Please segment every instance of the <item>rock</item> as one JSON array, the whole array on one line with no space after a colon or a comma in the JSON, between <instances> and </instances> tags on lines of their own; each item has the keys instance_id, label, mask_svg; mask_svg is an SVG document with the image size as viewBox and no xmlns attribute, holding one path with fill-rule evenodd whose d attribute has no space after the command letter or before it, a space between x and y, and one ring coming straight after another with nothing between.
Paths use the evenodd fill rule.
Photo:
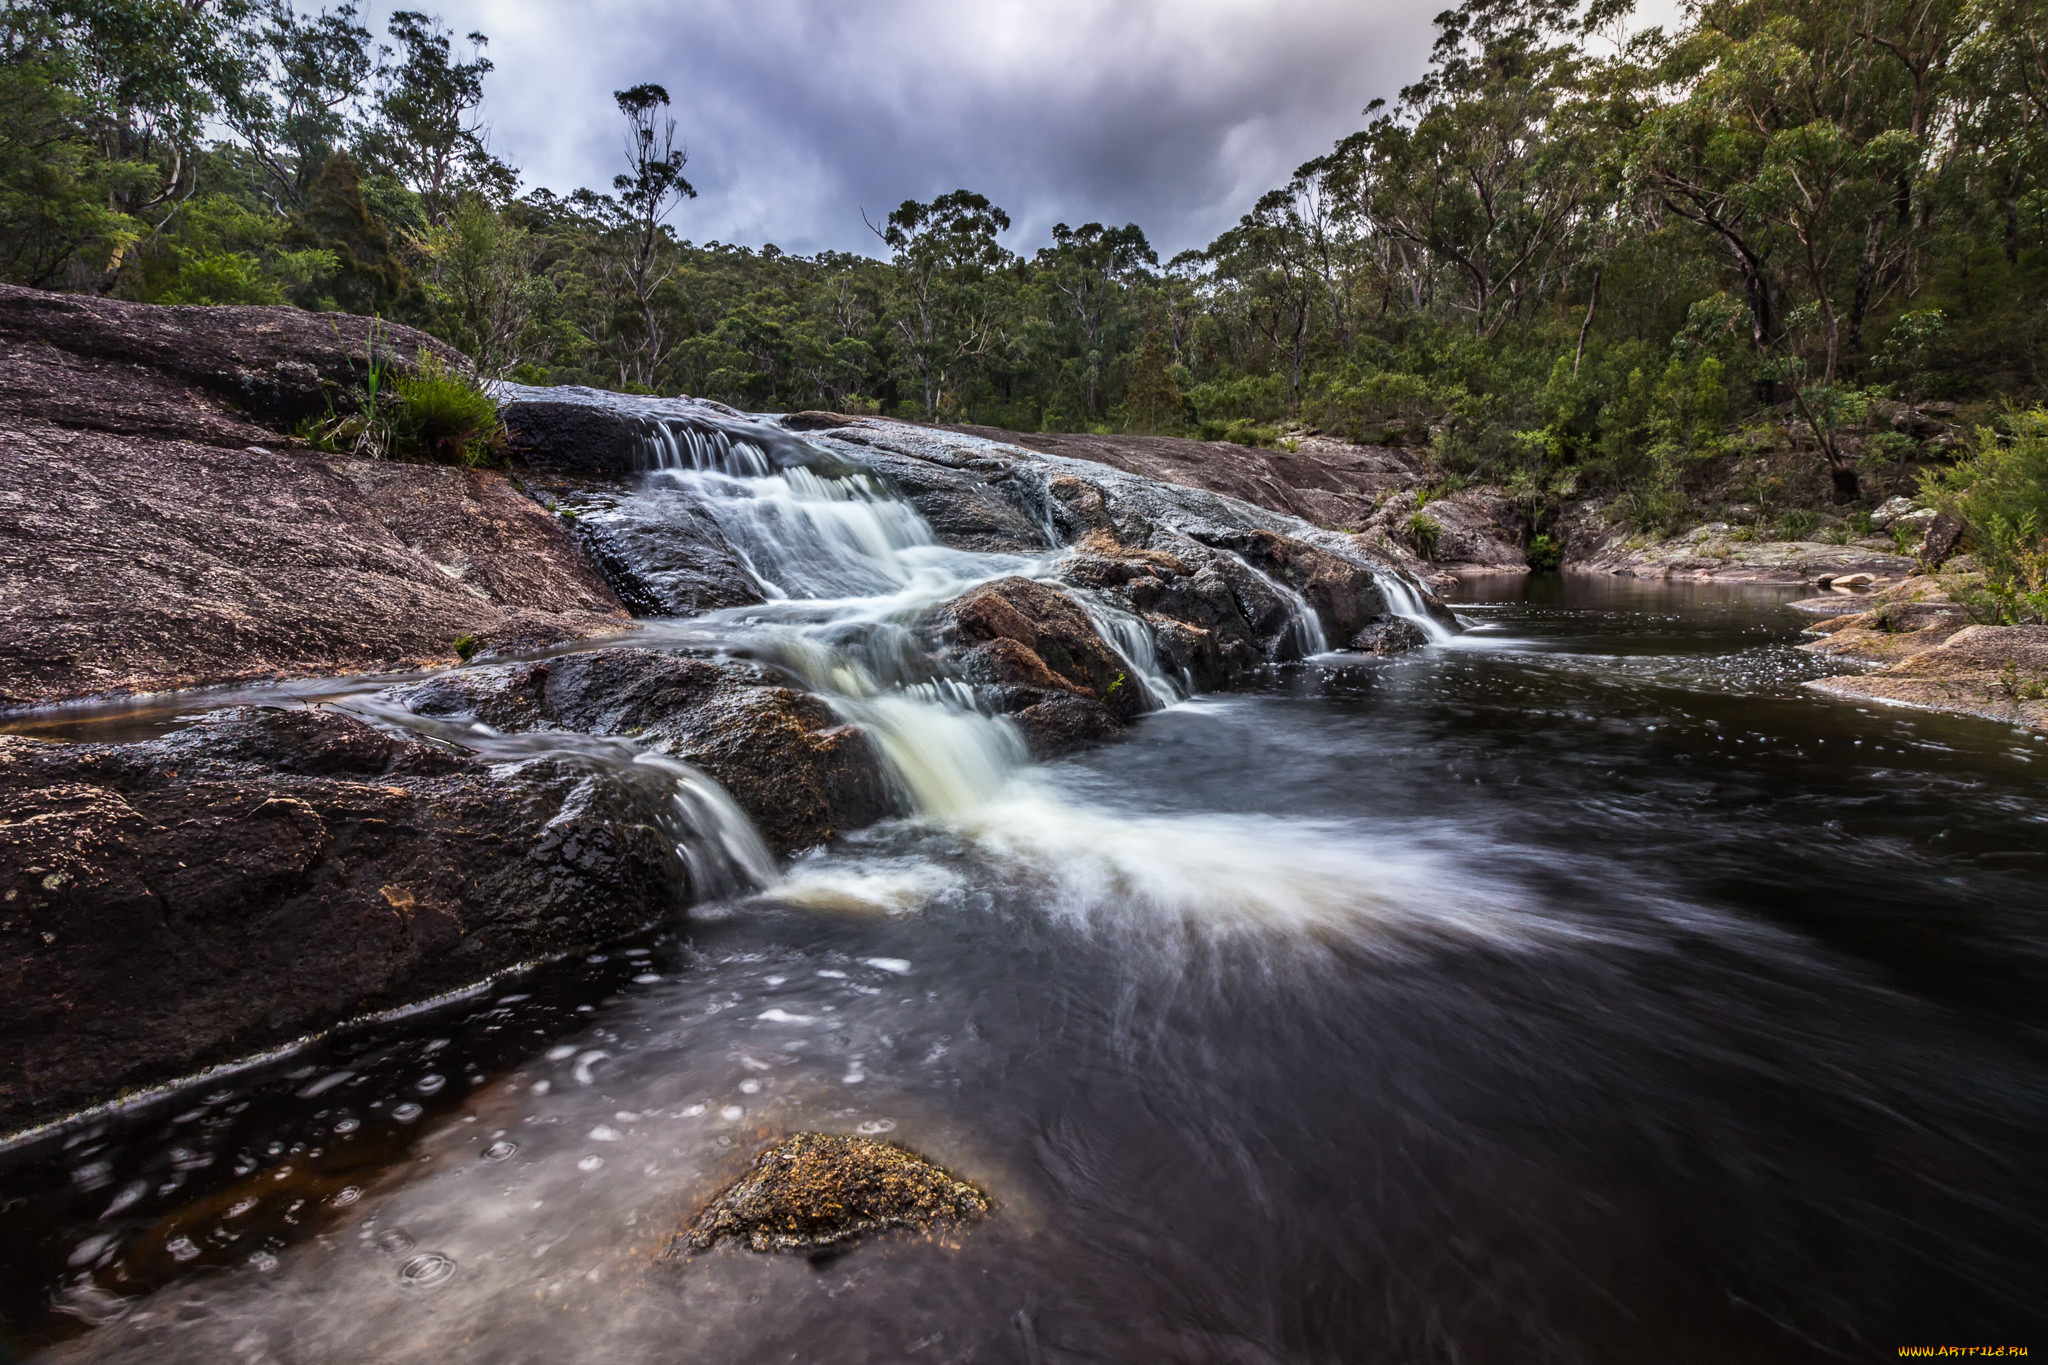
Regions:
<instances>
[{"instance_id":1,"label":"rock","mask_svg":"<svg viewBox=\"0 0 2048 1365\"><path fill-rule=\"evenodd\" d=\"M1932 567L1940 566L1952 556L1967 529L1961 521L1945 513L1936 513L1928 522L1923 536L1915 552L1916 559L1924 566Z\"/></svg>"},{"instance_id":2,"label":"rock","mask_svg":"<svg viewBox=\"0 0 2048 1365\"><path fill-rule=\"evenodd\" d=\"M1016 713L1035 757L1048 757L1114 734L1149 704L1143 682L1129 677L1127 668L1072 598L1054 587L1021 578L1006 578L982 585L937 610L938 623L950 646L948 660L959 676L985 690L1002 711Z\"/></svg>"},{"instance_id":3,"label":"rock","mask_svg":"<svg viewBox=\"0 0 2048 1365\"><path fill-rule=\"evenodd\" d=\"M1904 496L1895 496L1882 504L1870 514L1870 525L1877 530L1887 530L1901 518L1913 512L1915 508L1913 500Z\"/></svg>"},{"instance_id":4,"label":"rock","mask_svg":"<svg viewBox=\"0 0 2048 1365\"><path fill-rule=\"evenodd\" d=\"M349 380L353 348L370 337L372 321L279 308L163 308L0 287L0 662L0 707L29 706L99 694L311 674L399 669L456 662L458 638L484 650L542 644L628 629L624 609L571 537L499 472L392 463L321 454L260 424L324 403L328 386ZM427 338L378 324L376 336L409 357Z\"/></svg>"},{"instance_id":5,"label":"rock","mask_svg":"<svg viewBox=\"0 0 2048 1365\"><path fill-rule=\"evenodd\" d=\"M547 474L630 475L657 468L679 456L690 465L688 445L692 433L714 453L735 430L777 467L808 463L815 452L780 427L755 420L723 404L708 400L625 395L579 386L535 386L503 384L497 387L510 457L521 466Z\"/></svg>"},{"instance_id":6,"label":"rock","mask_svg":"<svg viewBox=\"0 0 2048 1365\"><path fill-rule=\"evenodd\" d=\"M622 601L637 616L685 616L763 601L761 590L710 517L681 488L637 481L597 483L529 474L526 487L551 506Z\"/></svg>"},{"instance_id":7,"label":"rock","mask_svg":"<svg viewBox=\"0 0 2048 1365\"><path fill-rule=\"evenodd\" d=\"M1818 581L1821 585L1829 587L1836 591L1852 591L1870 588L1876 581L1873 575L1867 572L1857 572L1840 575L1824 575Z\"/></svg>"},{"instance_id":8,"label":"rock","mask_svg":"<svg viewBox=\"0 0 2048 1365\"><path fill-rule=\"evenodd\" d=\"M1919 633L1924 638L1937 632L1945 638L1927 647L1912 650L1879 672L1809 681L1807 689L1850 700L1871 700L1963 713L2048 732L2048 626L1972 626L1938 627Z\"/></svg>"},{"instance_id":9,"label":"rock","mask_svg":"<svg viewBox=\"0 0 2048 1365\"><path fill-rule=\"evenodd\" d=\"M391 691L393 699L421 716L474 718L502 731L560 730L631 737L645 747L690 762L718 781L754 822L771 849L786 857L896 812L878 755L864 732L843 722L821 698L786 686L760 666L639 649L613 648L500 667L465 669Z\"/></svg>"},{"instance_id":10,"label":"rock","mask_svg":"<svg viewBox=\"0 0 2048 1365\"><path fill-rule=\"evenodd\" d=\"M759 1153L749 1171L703 1207L687 1231L673 1238L663 1254L701 1253L730 1238L757 1252L811 1252L843 1244L863 1236L903 1228L926 1232L939 1225L969 1223L987 1216L991 1203L985 1194L926 1159L901 1147L855 1136L805 1132L785 1138Z\"/></svg>"},{"instance_id":11,"label":"rock","mask_svg":"<svg viewBox=\"0 0 2048 1365\"><path fill-rule=\"evenodd\" d=\"M1064 457L1095 462L1155 480L1208 490L1323 526L1349 531L1360 531L1372 517L1376 501L1388 493L1414 487L1423 481L1426 465L1417 454L1384 446L1356 445L1311 437L1292 452L1157 436L1021 433L968 425L957 430L988 439Z\"/></svg>"},{"instance_id":12,"label":"rock","mask_svg":"<svg viewBox=\"0 0 2048 1365\"><path fill-rule=\"evenodd\" d=\"M1348 648L1380 656L1404 653L1427 645L1428 637L1423 630L1411 621L1393 616L1383 616L1370 623L1350 639Z\"/></svg>"},{"instance_id":13,"label":"rock","mask_svg":"<svg viewBox=\"0 0 2048 1365\"><path fill-rule=\"evenodd\" d=\"M520 962L610 940L675 912L690 896L689 876L664 828L671 788L653 774L612 777L546 757L505 768L383 732L330 710L225 710L166 738L128 745L64 744L0 735L0 1036L7 1038L8 1066L0 1072L0 1131L271 1046L366 1011L414 1002Z\"/></svg>"},{"instance_id":14,"label":"rock","mask_svg":"<svg viewBox=\"0 0 2048 1365\"><path fill-rule=\"evenodd\" d=\"M363 380L373 348L381 366L408 370L423 351L464 372L468 359L421 331L382 320L279 306L166 306L0 285L0 342L17 362L23 350L50 348L59 354L41 362L67 370L82 386L41 389L8 374L0 411L73 427L204 440L189 427L165 428L159 421L171 406L200 411L208 398L275 430L287 430L301 419L324 415ZM138 385L133 404L122 390L125 382Z\"/></svg>"},{"instance_id":15,"label":"rock","mask_svg":"<svg viewBox=\"0 0 2048 1365\"><path fill-rule=\"evenodd\" d=\"M1900 580L1914 572L1914 561L1902 555L1881 552L1857 545L1834 545L1816 542L1743 540L1736 538L1735 528L1725 523L1709 523L1668 541L1650 542L1613 538L1586 558L1572 560L1569 568L1652 579L1793 584L1818 582L1823 576L1838 582L1845 576L1862 573L1884 580Z\"/></svg>"}]
</instances>

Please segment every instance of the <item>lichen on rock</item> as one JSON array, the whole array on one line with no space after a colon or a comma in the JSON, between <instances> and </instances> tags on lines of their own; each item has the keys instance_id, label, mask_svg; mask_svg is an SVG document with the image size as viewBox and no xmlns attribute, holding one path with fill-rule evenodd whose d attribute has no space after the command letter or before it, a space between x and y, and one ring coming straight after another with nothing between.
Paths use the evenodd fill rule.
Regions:
<instances>
[{"instance_id":1,"label":"lichen on rock","mask_svg":"<svg viewBox=\"0 0 2048 1365\"><path fill-rule=\"evenodd\" d=\"M668 1257L706 1251L727 1239L738 1241L757 1252L810 1252L850 1242L862 1236L902 1228L926 1231L940 1224L973 1222L987 1216L992 1203L984 1193L907 1148L858 1136L805 1132L785 1137L759 1154L749 1171L711 1200L684 1231L671 1239L663 1254Z\"/></svg>"}]
</instances>

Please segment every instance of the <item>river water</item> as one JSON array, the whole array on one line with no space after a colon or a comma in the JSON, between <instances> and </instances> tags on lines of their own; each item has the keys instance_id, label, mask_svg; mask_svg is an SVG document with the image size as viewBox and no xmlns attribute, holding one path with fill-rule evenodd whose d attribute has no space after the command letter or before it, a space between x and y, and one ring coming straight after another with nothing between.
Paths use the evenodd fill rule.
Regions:
<instances>
[{"instance_id":1,"label":"river water","mask_svg":"<svg viewBox=\"0 0 2048 1365\"><path fill-rule=\"evenodd\" d=\"M1173 704L1112 745L1034 768L955 735L983 769L934 775L922 816L877 826L634 942L531 972L0 1154L0 1299L18 1352L69 1361L1701 1361L1893 1358L1901 1343L2040 1343L2048 1272L2048 742L1990 722L1847 706L1796 687L1832 667L1792 650L1801 622L1777 592L1550 578L1468 587L1462 636L1394 660L1323 654L1273 671L1263 690ZM988 1190L992 1218L937 1237L885 1236L828 1259L719 1252L664 1262L663 1242L770 1137L803 1128L888 1135ZM879 707L877 653L817 665L844 705ZM796 605L744 619L780 626L823 648Z\"/></svg>"}]
</instances>

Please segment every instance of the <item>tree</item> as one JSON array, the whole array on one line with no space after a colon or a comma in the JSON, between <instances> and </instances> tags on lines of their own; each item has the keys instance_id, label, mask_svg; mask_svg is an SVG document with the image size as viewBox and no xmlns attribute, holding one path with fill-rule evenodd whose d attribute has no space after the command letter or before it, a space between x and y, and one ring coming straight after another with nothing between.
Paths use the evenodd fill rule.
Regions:
<instances>
[{"instance_id":1,"label":"tree","mask_svg":"<svg viewBox=\"0 0 2048 1365\"><path fill-rule=\"evenodd\" d=\"M1105 363L1106 333L1117 323L1127 283L1148 264L1157 265L1159 259L1136 223L1113 229L1091 222L1076 230L1061 222L1053 228L1054 245L1040 252L1037 261L1079 329L1086 380L1084 409L1091 420L1096 416Z\"/></svg>"},{"instance_id":2,"label":"tree","mask_svg":"<svg viewBox=\"0 0 2048 1365\"><path fill-rule=\"evenodd\" d=\"M900 343L899 355L918 389L925 420L935 420L949 368L960 361L989 355L1002 332L985 285L989 273L1008 262L1009 254L994 238L1011 226L1008 214L981 195L961 188L925 204L909 199L889 214L884 226L868 225L892 252L896 284L891 321Z\"/></svg>"},{"instance_id":3,"label":"tree","mask_svg":"<svg viewBox=\"0 0 2048 1365\"><path fill-rule=\"evenodd\" d=\"M509 197L516 185L516 173L487 150L487 126L478 113L483 99L482 78L494 68L480 53L489 40L479 31L466 35L473 54L467 63L453 59L452 33L423 13L400 10L392 15L387 29L399 48L380 47L374 121L361 137L361 151L371 166L398 179L418 196L428 223L441 224L463 193L482 193L497 201Z\"/></svg>"},{"instance_id":4,"label":"tree","mask_svg":"<svg viewBox=\"0 0 2048 1365\"><path fill-rule=\"evenodd\" d=\"M330 155L350 140L349 107L358 101L371 71L370 31L358 22L359 8L353 0L312 16L301 15L290 0L269 0L260 37L263 81L230 111L228 121L268 172L270 202L282 213L305 209L312 186Z\"/></svg>"},{"instance_id":5,"label":"tree","mask_svg":"<svg viewBox=\"0 0 2048 1365\"><path fill-rule=\"evenodd\" d=\"M664 113L671 101L666 89L653 83L614 93L615 103L628 122L627 155L628 171L613 178L617 198L607 206L618 247L615 270L629 290L637 314L639 330L629 363L621 353L621 380L650 388L667 351L662 326L655 305L655 294L674 272L666 249L671 239L665 220L683 202L698 194L683 174L688 152L675 144L675 120Z\"/></svg>"}]
</instances>

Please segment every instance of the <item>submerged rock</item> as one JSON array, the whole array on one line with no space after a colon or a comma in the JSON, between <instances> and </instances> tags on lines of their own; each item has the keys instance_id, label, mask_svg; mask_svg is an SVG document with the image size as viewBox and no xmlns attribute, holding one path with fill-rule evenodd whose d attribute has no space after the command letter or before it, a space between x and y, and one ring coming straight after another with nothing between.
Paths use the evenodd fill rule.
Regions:
<instances>
[{"instance_id":1,"label":"submerged rock","mask_svg":"<svg viewBox=\"0 0 2048 1365\"><path fill-rule=\"evenodd\" d=\"M730 1238L757 1252L808 1252L834 1246L871 1234L904 1227L924 1232L938 1225L974 1222L988 1215L991 1203L985 1194L926 1159L902 1147L855 1136L805 1132L786 1137L759 1154L750 1170L703 1207L687 1231L672 1238L665 1255L705 1251Z\"/></svg>"},{"instance_id":2,"label":"submerged rock","mask_svg":"<svg viewBox=\"0 0 2048 1365\"><path fill-rule=\"evenodd\" d=\"M612 775L560 756L500 765L387 733L331 710L225 710L167 738L132 744L64 744L0 735L0 1030L8 1060L0 1072L0 1131L297 1037L366 1011L410 1003L524 961L614 939L680 910L692 892L668 820L673 789L652 773Z\"/></svg>"}]
</instances>

